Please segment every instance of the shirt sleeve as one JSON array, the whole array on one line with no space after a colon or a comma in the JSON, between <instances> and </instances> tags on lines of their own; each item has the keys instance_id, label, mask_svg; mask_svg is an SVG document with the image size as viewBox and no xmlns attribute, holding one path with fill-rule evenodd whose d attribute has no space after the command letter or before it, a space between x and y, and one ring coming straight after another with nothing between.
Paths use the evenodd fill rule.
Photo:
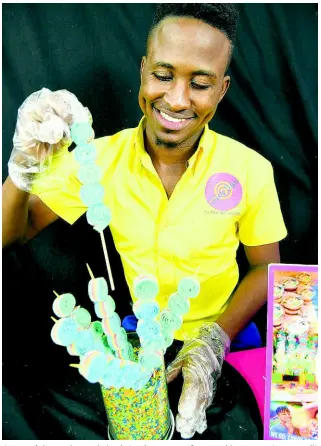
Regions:
<instances>
[{"instance_id":1,"label":"shirt sleeve","mask_svg":"<svg viewBox=\"0 0 321 446\"><path fill-rule=\"evenodd\" d=\"M80 199L80 190L81 184L76 175L77 169L76 163L72 154L67 150L54 157L49 170L37 178L33 185L31 193L37 196L58 216L69 223L72 224L84 214L87 209Z\"/></svg>"},{"instance_id":2,"label":"shirt sleeve","mask_svg":"<svg viewBox=\"0 0 321 446\"><path fill-rule=\"evenodd\" d=\"M239 222L239 236L241 243L247 246L257 246L277 242L285 238L287 233L275 184L272 165L265 158L261 157L255 159L252 164L246 187L246 210Z\"/></svg>"}]
</instances>

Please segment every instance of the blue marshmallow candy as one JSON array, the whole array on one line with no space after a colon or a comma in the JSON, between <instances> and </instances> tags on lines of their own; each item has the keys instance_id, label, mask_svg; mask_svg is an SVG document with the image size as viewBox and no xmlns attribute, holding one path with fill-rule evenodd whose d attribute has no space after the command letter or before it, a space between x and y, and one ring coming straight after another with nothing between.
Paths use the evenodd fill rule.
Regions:
<instances>
[{"instance_id":1,"label":"blue marshmallow candy","mask_svg":"<svg viewBox=\"0 0 321 446\"><path fill-rule=\"evenodd\" d=\"M156 368L160 367L163 363L163 355L161 351L159 352L144 351L146 350L141 349L139 353L139 362L143 368L147 370L147 371L156 369Z\"/></svg>"},{"instance_id":2,"label":"blue marshmallow candy","mask_svg":"<svg viewBox=\"0 0 321 446\"><path fill-rule=\"evenodd\" d=\"M71 127L71 137L73 141L74 141L76 145L86 143L94 137L94 132L91 126L88 122L77 122L79 123L74 123Z\"/></svg>"},{"instance_id":3,"label":"blue marshmallow candy","mask_svg":"<svg viewBox=\"0 0 321 446\"><path fill-rule=\"evenodd\" d=\"M178 293L175 293L170 296L168 304L168 308L174 313L179 315L183 315L187 313L189 311L190 307L190 303L187 297Z\"/></svg>"},{"instance_id":4,"label":"blue marshmallow candy","mask_svg":"<svg viewBox=\"0 0 321 446\"><path fill-rule=\"evenodd\" d=\"M149 351L157 351L164 350L168 347L165 341L163 336L159 334L150 338L142 338L141 340L141 344L144 350Z\"/></svg>"},{"instance_id":5,"label":"blue marshmallow candy","mask_svg":"<svg viewBox=\"0 0 321 446\"><path fill-rule=\"evenodd\" d=\"M152 337L152 336L156 336L160 334L161 330L160 324L156 321L151 320L147 321L143 320L139 320L138 322L136 331L140 339L148 339Z\"/></svg>"},{"instance_id":6,"label":"blue marshmallow candy","mask_svg":"<svg viewBox=\"0 0 321 446\"><path fill-rule=\"evenodd\" d=\"M158 304L155 300L145 300L143 301L138 301L134 303L133 307L133 311L135 315L138 319L142 319L146 320L155 318L159 313L160 312L160 308Z\"/></svg>"},{"instance_id":7,"label":"blue marshmallow candy","mask_svg":"<svg viewBox=\"0 0 321 446\"><path fill-rule=\"evenodd\" d=\"M98 302L106 300L108 297L108 285L106 281L103 277L98 277L100 278L95 278L90 280L88 284L88 294L90 298L93 302Z\"/></svg>"},{"instance_id":8,"label":"blue marshmallow candy","mask_svg":"<svg viewBox=\"0 0 321 446\"><path fill-rule=\"evenodd\" d=\"M91 351L82 356L80 362L79 373L87 379L91 383L96 383L102 378L105 373L107 366L108 362L110 361L109 356L97 351Z\"/></svg>"},{"instance_id":9,"label":"blue marshmallow candy","mask_svg":"<svg viewBox=\"0 0 321 446\"><path fill-rule=\"evenodd\" d=\"M90 225L94 226L94 229L98 231L99 232L103 231L110 223L111 221L111 212L109 208L105 205L103 203L100 203L89 206L89 207L86 213L87 220Z\"/></svg>"},{"instance_id":10,"label":"blue marshmallow candy","mask_svg":"<svg viewBox=\"0 0 321 446\"><path fill-rule=\"evenodd\" d=\"M91 184L96 182L100 182L100 181L102 177L102 171L100 167L99 167L95 164L83 164L85 165L81 165L77 173L77 177L83 185L84 184Z\"/></svg>"},{"instance_id":11,"label":"blue marshmallow candy","mask_svg":"<svg viewBox=\"0 0 321 446\"><path fill-rule=\"evenodd\" d=\"M150 276L143 276L137 277L134 281L134 295L135 295L137 299L154 299L158 293L159 291L159 286L157 280L154 276L148 275Z\"/></svg>"},{"instance_id":12,"label":"blue marshmallow candy","mask_svg":"<svg viewBox=\"0 0 321 446\"><path fill-rule=\"evenodd\" d=\"M95 163L94 162L97 156L97 152L96 147L92 144L82 144L75 147L74 152L74 156L76 161L82 165Z\"/></svg>"},{"instance_id":13,"label":"blue marshmallow candy","mask_svg":"<svg viewBox=\"0 0 321 446\"><path fill-rule=\"evenodd\" d=\"M104 189L102 185L98 183L93 183L91 184L87 184L81 187L80 190L80 197L83 203L88 207L99 203L103 200L104 194Z\"/></svg>"},{"instance_id":14,"label":"blue marshmallow candy","mask_svg":"<svg viewBox=\"0 0 321 446\"><path fill-rule=\"evenodd\" d=\"M182 317L172 312L167 309L164 309L160 315L160 317L159 321L163 331L165 332L178 330L181 326L183 321Z\"/></svg>"},{"instance_id":15,"label":"blue marshmallow candy","mask_svg":"<svg viewBox=\"0 0 321 446\"><path fill-rule=\"evenodd\" d=\"M200 285L198 280L197 280L193 277L186 277L181 280L180 281L178 285L178 292L183 295L190 298L196 298L200 291Z\"/></svg>"},{"instance_id":16,"label":"blue marshmallow candy","mask_svg":"<svg viewBox=\"0 0 321 446\"><path fill-rule=\"evenodd\" d=\"M69 317L68 318L64 318L57 320L53 327L51 331L51 337L54 342L59 345L67 347L69 345L73 343L77 335L78 328L76 322Z\"/></svg>"},{"instance_id":17,"label":"blue marshmallow candy","mask_svg":"<svg viewBox=\"0 0 321 446\"><path fill-rule=\"evenodd\" d=\"M75 339L75 346L80 355L84 355L90 351L95 350L95 338L91 330L89 329L87 330L83 330L77 333L77 335Z\"/></svg>"},{"instance_id":18,"label":"blue marshmallow candy","mask_svg":"<svg viewBox=\"0 0 321 446\"><path fill-rule=\"evenodd\" d=\"M116 306L114 299L110 296L108 295L106 300L105 300L101 302L95 302L94 306L96 315L100 318L103 319L107 317L111 314L115 312Z\"/></svg>"}]
</instances>

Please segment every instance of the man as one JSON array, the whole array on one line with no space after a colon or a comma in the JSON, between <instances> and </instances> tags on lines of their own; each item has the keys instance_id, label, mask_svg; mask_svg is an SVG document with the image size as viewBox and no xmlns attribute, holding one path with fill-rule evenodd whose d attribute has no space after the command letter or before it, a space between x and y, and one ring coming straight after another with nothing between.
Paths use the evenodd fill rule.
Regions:
<instances>
[{"instance_id":1,"label":"man","mask_svg":"<svg viewBox=\"0 0 321 446\"><path fill-rule=\"evenodd\" d=\"M267 264L280 261L278 243L286 234L270 163L252 150L233 140L209 130L208 124L229 87L230 78L226 73L234 46L237 14L232 4L165 4L158 6L154 24L148 37L146 56L142 58L139 101L144 117L136 129L127 129L118 134L93 141L98 151L96 162L102 170L102 183L106 191L104 202L112 211L111 231L123 264L126 279L133 297L133 283L136 275L152 273L159 279L160 291L157 299L162 309L167 306L168 297L176 291L178 282L183 277L196 275L201 285L200 295L191 302L190 311L185 315L182 328L175 333L175 338L186 342L167 372L168 381L173 380L182 369L184 380L176 426L183 438L191 438L196 431L200 433L206 429L206 410L212 402L225 355L232 340L266 301L267 279ZM90 120L89 114L70 93L43 90L29 97L19 111L13 151L9 164L9 177L3 187L3 245L28 240L59 217L72 224L87 210L78 196L81 184L77 178L77 163L67 150L70 125L76 121ZM249 272L237 288L238 268L235 257L240 241L244 246L250 267Z\"/></svg>"},{"instance_id":2,"label":"man","mask_svg":"<svg viewBox=\"0 0 321 446\"><path fill-rule=\"evenodd\" d=\"M294 427L292 421L292 416L291 412L287 406L280 406L276 409L276 413L279 419L280 423L274 426L270 429L270 433L274 433L292 435L300 436L300 431L299 429Z\"/></svg>"}]
</instances>

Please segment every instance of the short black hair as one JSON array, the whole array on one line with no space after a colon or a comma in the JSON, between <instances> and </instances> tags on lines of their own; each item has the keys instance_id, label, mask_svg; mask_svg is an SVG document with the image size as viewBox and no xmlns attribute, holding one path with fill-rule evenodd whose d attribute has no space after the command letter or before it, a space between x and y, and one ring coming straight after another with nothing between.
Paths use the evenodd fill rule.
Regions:
<instances>
[{"instance_id":1,"label":"short black hair","mask_svg":"<svg viewBox=\"0 0 321 446\"><path fill-rule=\"evenodd\" d=\"M276 409L276 413L277 415L282 412L290 412L289 408L286 406L280 406Z\"/></svg>"},{"instance_id":2,"label":"short black hair","mask_svg":"<svg viewBox=\"0 0 321 446\"><path fill-rule=\"evenodd\" d=\"M221 31L229 40L231 44L230 55L229 62L230 62L235 45L237 24L239 13L235 5L228 3L217 3L213 4L205 3L163 3L157 5L153 22L148 35L146 52L148 48L149 41L159 23L167 17L189 17L197 19L204 22Z\"/></svg>"}]
</instances>

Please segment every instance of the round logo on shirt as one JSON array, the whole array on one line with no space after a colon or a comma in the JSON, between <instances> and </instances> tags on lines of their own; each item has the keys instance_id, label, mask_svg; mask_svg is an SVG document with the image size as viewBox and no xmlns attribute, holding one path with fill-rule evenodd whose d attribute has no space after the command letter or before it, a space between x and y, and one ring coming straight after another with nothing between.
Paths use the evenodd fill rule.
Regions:
<instances>
[{"instance_id":1,"label":"round logo on shirt","mask_svg":"<svg viewBox=\"0 0 321 446\"><path fill-rule=\"evenodd\" d=\"M225 211L230 210L236 207L240 202L242 198L242 187L240 183L237 178L227 173L218 173L213 175L208 179L205 190L205 196L208 203L214 208L221 211Z\"/></svg>"}]
</instances>

